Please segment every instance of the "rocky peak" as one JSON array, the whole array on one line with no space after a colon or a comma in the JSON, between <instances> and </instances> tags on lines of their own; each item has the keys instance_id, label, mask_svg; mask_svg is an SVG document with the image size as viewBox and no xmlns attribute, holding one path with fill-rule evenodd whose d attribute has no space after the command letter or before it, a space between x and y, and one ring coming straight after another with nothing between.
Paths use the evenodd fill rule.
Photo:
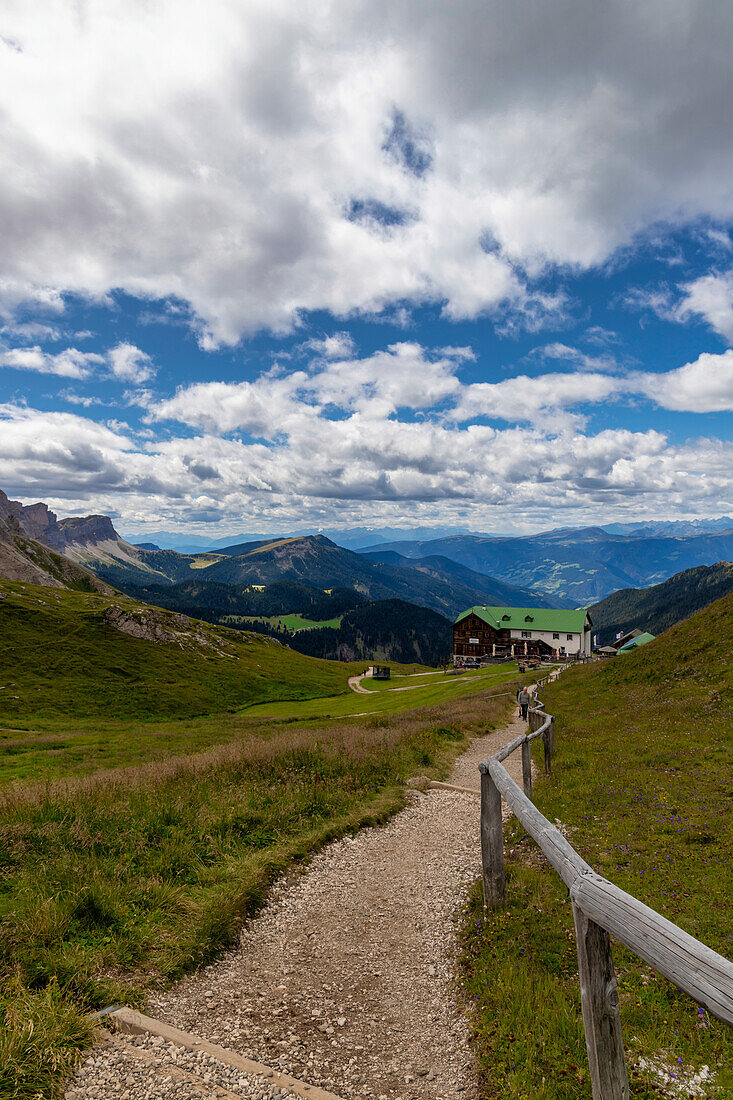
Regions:
<instances>
[{"instance_id":1,"label":"rocky peak","mask_svg":"<svg viewBox=\"0 0 733 1100\"><path fill-rule=\"evenodd\" d=\"M107 541L117 541L121 538L116 531L109 517L102 515L92 515L84 517L74 517L63 519L57 524L64 546L71 543L92 544Z\"/></svg>"},{"instance_id":2,"label":"rocky peak","mask_svg":"<svg viewBox=\"0 0 733 1100\"><path fill-rule=\"evenodd\" d=\"M48 540L48 535L52 536L57 526L57 516L45 504L41 502L26 506L18 501L10 500L4 492L0 491L0 514L6 518L11 518L16 521L21 531L29 537L53 546Z\"/></svg>"}]
</instances>

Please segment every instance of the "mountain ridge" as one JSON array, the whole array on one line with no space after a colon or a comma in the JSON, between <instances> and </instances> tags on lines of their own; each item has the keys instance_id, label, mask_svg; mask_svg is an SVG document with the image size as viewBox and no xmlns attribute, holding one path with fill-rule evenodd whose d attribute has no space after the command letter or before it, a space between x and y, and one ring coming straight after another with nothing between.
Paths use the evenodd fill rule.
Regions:
<instances>
[{"instance_id":1,"label":"mountain ridge","mask_svg":"<svg viewBox=\"0 0 733 1100\"><path fill-rule=\"evenodd\" d=\"M722 561L712 566L699 566L676 574L659 584L643 589L628 588L614 593L589 609L595 632L599 633L601 645L611 644L619 632L625 632L636 627L658 635L733 591L733 563Z\"/></svg>"},{"instance_id":2,"label":"mountain ridge","mask_svg":"<svg viewBox=\"0 0 733 1100\"><path fill-rule=\"evenodd\" d=\"M28 532L44 532L56 518L44 505L33 505L26 508L19 502L11 500L0 490L0 578L11 581L41 585L47 587L91 592L112 593L113 589L91 572L70 561L64 556Z\"/></svg>"},{"instance_id":3,"label":"mountain ridge","mask_svg":"<svg viewBox=\"0 0 733 1100\"><path fill-rule=\"evenodd\" d=\"M645 536L611 533L599 526L587 528L567 528L520 538L500 538L477 536L458 536L425 542L400 542L369 548L361 553L370 554L392 551L414 560L439 554L478 572L489 573L500 582L542 591L550 597L567 597L577 606L596 602L621 589L643 587L662 582L682 570L733 559L733 531L706 531L692 535L653 535Z\"/></svg>"},{"instance_id":4,"label":"mountain ridge","mask_svg":"<svg viewBox=\"0 0 733 1100\"><path fill-rule=\"evenodd\" d=\"M181 584L196 579L231 585L271 584L285 580L298 581L320 589L349 588L373 600L400 599L450 617L477 603L501 603L518 598L523 604L546 603L545 595L512 588L483 574L475 573L446 559L415 562L404 559L398 564L377 562L336 544L323 535L289 536L237 544L218 553L184 555L172 550L156 550L135 546L120 537L109 517L97 515L59 520L46 504L24 505L17 501L11 502L2 494L10 517L27 532L33 532L39 542L121 590L134 588L136 592L154 586ZM16 578L42 582L40 575Z\"/></svg>"}]
</instances>

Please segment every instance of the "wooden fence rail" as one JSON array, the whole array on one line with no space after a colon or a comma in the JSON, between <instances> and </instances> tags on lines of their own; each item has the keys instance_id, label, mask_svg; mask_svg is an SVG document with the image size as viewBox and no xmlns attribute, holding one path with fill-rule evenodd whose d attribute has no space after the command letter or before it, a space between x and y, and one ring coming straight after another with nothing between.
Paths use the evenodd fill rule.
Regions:
<instances>
[{"instance_id":1,"label":"wooden fence rail","mask_svg":"<svg viewBox=\"0 0 733 1100\"><path fill-rule=\"evenodd\" d=\"M569 888L575 926L583 1017L594 1100L629 1100L629 1086L623 1048L618 996L610 944L611 934L716 1017L733 1026L733 964L646 905L594 872L556 827L532 803L531 741L542 736L544 746L545 774L550 775L554 743L554 718L546 713L535 693L544 680L535 689L534 706L528 711L529 733L520 735L479 765L481 780L481 837L484 902L487 909L504 905L506 892L503 845L502 798ZM518 748L522 750L523 791L509 776L502 762Z\"/></svg>"}]
</instances>

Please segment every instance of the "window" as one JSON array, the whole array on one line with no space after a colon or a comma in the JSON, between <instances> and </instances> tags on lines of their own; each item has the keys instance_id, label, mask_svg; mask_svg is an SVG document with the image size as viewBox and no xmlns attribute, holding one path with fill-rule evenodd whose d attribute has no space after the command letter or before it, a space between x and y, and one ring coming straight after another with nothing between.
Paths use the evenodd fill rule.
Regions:
<instances>
[{"instance_id":1,"label":"window","mask_svg":"<svg viewBox=\"0 0 733 1100\"><path fill-rule=\"evenodd\" d=\"M553 640L559 640L560 636L559 633L553 633Z\"/></svg>"},{"instance_id":2,"label":"window","mask_svg":"<svg viewBox=\"0 0 733 1100\"><path fill-rule=\"evenodd\" d=\"M524 638L530 638L533 636L532 635L531 631L522 631L521 633L521 637Z\"/></svg>"},{"instance_id":3,"label":"window","mask_svg":"<svg viewBox=\"0 0 733 1100\"><path fill-rule=\"evenodd\" d=\"M525 618L525 622L532 622L533 620L533 616L529 615L528 614Z\"/></svg>"},{"instance_id":4,"label":"window","mask_svg":"<svg viewBox=\"0 0 733 1100\"><path fill-rule=\"evenodd\" d=\"M572 641L574 637L574 635L572 634L567 634L566 639L568 641Z\"/></svg>"}]
</instances>

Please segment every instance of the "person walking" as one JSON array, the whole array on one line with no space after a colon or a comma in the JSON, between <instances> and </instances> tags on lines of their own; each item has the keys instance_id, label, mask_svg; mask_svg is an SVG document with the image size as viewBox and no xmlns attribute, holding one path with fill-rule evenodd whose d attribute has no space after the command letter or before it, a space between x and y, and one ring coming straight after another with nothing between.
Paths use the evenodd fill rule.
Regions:
<instances>
[{"instance_id":1,"label":"person walking","mask_svg":"<svg viewBox=\"0 0 733 1100\"><path fill-rule=\"evenodd\" d=\"M518 692L517 699L521 714L522 719L526 721L530 702L531 701L529 692L523 685Z\"/></svg>"}]
</instances>

